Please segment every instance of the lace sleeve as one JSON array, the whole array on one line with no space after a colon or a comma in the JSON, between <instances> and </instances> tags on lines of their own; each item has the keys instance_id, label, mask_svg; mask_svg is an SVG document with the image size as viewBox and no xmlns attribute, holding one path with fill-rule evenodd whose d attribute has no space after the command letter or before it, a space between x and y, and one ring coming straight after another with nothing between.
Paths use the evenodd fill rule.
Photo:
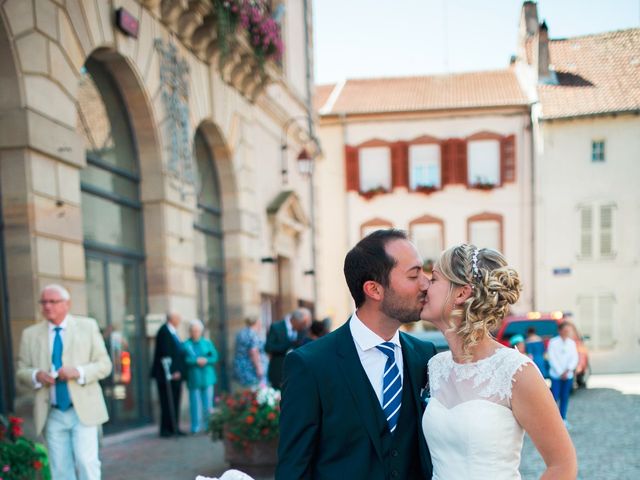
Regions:
<instances>
[{"instance_id":1,"label":"lace sleeve","mask_svg":"<svg viewBox=\"0 0 640 480\"><path fill-rule=\"evenodd\" d=\"M448 376L449 372L445 358L451 352L442 352L430 358L428 365L428 386L430 391L430 395L433 396L439 389L441 384Z\"/></svg>"},{"instance_id":2,"label":"lace sleeve","mask_svg":"<svg viewBox=\"0 0 640 480\"><path fill-rule=\"evenodd\" d=\"M520 371L527 365L534 365L530 358L514 349L508 349L504 356L500 359L500 365L496 366L493 381L490 381L486 388L490 390L487 396L496 397L499 403L503 403L510 407L513 385L516 373Z\"/></svg>"}]
</instances>

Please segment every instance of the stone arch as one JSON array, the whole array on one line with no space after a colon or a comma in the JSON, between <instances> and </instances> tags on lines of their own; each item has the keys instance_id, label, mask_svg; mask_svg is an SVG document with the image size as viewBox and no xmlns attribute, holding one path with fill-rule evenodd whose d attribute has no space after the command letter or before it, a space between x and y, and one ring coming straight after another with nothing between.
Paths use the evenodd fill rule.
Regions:
<instances>
[{"instance_id":1,"label":"stone arch","mask_svg":"<svg viewBox=\"0 0 640 480\"><path fill-rule=\"evenodd\" d=\"M254 297L257 291L254 281L246 281L258 267L254 264L250 264L245 246L250 245L255 234L247 224L248 217L246 208L241 204L239 188L239 181L234 167L232 151L227 140L219 126L209 119L204 119L193 132L201 131L211 151L217 171L221 197L225 282L225 295L227 326L227 344L232 345L232 333L243 325L243 320L249 313L253 313L250 306L257 303L258 299Z\"/></svg>"},{"instance_id":2,"label":"stone arch","mask_svg":"<svg viewBox=\"0 0 640 480\"><path fill-rule=\"evenodd\" d=\"M136 144L141 178L141 199L143 203L164 198L166 192L163 172L162 155L158 135L157 124L149 95L134 63L129 59L113 49L105 48L98 48L90 56L101 62L113 77L124 100L131 124L132 132Z\"/></svg>"},{"instance_id":3,"label":"stone arch","mask_svg":"<svg viewBox=\"0 0 640 480\"><path fill-rule=\"evenodd\" d=\"M15 258L14 251L17 247L23 251L29 249L28 236L19 225L27 216L27 203L19 200L15 203L14 195L7 195L11 191L8 181L15 182L20 180L16 174L12 175L14 168L20 165L22 158L10 150L15 142L22 143L17 133L26 134L26 123L23 115L18 116L23 103L23 93L18 75L17 63L8 34L4 19L0 16L0 63L3 67L0 71L0 203L2 209L0 213L0 277L0 339L0 414L13 410L15 392L12 359L15 343L12 346L12 326L10 320L8 303L13 299L8 294L14 293L16 289L8 290L6 273L12 276L10 285L16 285L18 278L17 271L20 261L25 257ZM29 292L33 293L33 282L24 282ZM6 254L5 246L12 249L11 254Z\"/></svg>"},{"instance_id":4,"label":"stone arch","mask_svg":"<svg viewBox=\"0 0 640 480\"><path fill-rule=\"evenodd\" d=\"M221 130L215 123L209 120L203 120L193 132L200 130L203 134L209 146L215 162L221 191L223 208L224 212L233 211L239 208L238 199L238 181L233 166L233 159L230 147Z\"/></svg>"}]
</instances>

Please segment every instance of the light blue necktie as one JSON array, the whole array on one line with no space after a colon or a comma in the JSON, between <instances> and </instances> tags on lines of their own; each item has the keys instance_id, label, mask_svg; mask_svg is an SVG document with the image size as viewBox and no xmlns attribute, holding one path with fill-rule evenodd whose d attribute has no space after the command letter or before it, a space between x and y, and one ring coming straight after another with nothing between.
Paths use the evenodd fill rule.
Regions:
<instances>
[{"instance_id":1,"label":"light blue necktie","mask_svg":"<svg viewBox=\"0 0 640 480\"><path fill-rule=\"evenodd\" d=\"M388 357L385 366L383 380L383 410L391 433L394 433L398 422L401 404L402 381L398 367L395 361L395 351L393 342L385 342L375 347Z\"/></svg>"},{"instance_id":2,"label":"light blue necktie","mask_svg":"<svg viewBox=\"0 0 640 480\"><path fill-rule=\"evenodd\" d=\"M57 379L55 384L56 398L56 407L62 411L65 411L70 408L71 402L67 384L67 382ZM61 327L55 327L55 336L53 345L52 360L53 366L55 367L56 371L62 367L62 357L63 347L61 335L60 336Z\"/></svg>"}]
</instances>

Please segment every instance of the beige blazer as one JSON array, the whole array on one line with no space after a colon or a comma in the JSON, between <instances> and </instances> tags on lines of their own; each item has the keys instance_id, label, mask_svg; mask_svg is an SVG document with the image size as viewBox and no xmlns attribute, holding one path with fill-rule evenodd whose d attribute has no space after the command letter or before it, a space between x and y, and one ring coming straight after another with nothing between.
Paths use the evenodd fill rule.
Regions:
<instances>
[{"instance_id":1,"label":"beige blazer","mask_svg":"<svg viewBox=\"0 0 640 480\"><path fill-rule=\"evenodd\" d=\"M85 382L82 386L74 380L67 382L72 403L81 422L86 425L100 425L108 420L107 410L99 381L110 374L112 365L97 324L93 319L68 315L67 319L68 323L65 333L62 359L65 366L82 367L84 371ZM42 434L50 408L50 394L49 387L42 387L34 390L33 375L34 370L51 371L51 353L49 343L48 321L44 321L26 328L22 334L17 367L17 379L19 384L35 392L34 411L34 418L37 435Z\"/></svg>"}]
</instances>

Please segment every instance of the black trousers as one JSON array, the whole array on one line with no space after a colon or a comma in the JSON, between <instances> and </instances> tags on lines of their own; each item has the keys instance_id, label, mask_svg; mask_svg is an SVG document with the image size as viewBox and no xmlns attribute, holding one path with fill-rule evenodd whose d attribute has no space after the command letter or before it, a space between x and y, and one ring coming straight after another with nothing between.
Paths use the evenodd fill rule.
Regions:
<instances>
[{"instance_id":1,"label":"black trousers","mask_svg":"<svg viewBox=\"0 0 640 480\"><path fill-rule=\"evenodd\" d=\"M160 436L169 436L177 433L179 429L180 395L181 397L181 381L170 381L170 387L173 398L173 416L174 414L176 428L174 429L171 415L170 404L167 387L167 383L164 381L157 381L158 392L160 401L161 412L160 427Z\"/></svg>"}]
</instances>

